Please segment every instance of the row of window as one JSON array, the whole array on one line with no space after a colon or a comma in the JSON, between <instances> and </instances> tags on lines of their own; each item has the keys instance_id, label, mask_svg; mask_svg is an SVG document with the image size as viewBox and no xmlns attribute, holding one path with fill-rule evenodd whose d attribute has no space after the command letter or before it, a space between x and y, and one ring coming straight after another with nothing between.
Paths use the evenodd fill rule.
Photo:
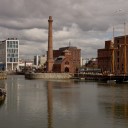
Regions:
<instances>
[{"instance_id":1,"label":"row of window","mask_svg":"<svg viewBox=\"0 0 128 128\"><path fill-rule=\"evenodd\" d=\"M11 44L12 45L17 45L18 43L18 41L7 41L7 45Z\"/></svg>"},{"instance_id":2,"label":"row of window","mask_svg":"<svg viewBox=\"0 0 128 128\"><path fill-rule=\"evenodd\" d=\"M18 54L7 54L7 57L18 57Z\"/></svg>"},{"instance_id":3,"label":"row of window","mask_svg":"<svg viewBox=\"0 0 128 128\"><path fill-rule=\"evenodd\" d=\"M18 58L7 58L7 62L18 62Z\"/></svg>"},{"instance_id":4,"label":"row of window","mask_svg":"<svg viewBox=\"0 0 128 128\"><path fill-rule=\"evenodd\" d=\"M18 53L18 49L7 49L7 52L10 53Z\"/></svg>"},{"instance_id":5,"label":"row of window","mask_svg":"<svg viewBox=\"0 0 128 128\"><path fill-rule=\"evenodd\" d=\"M10 45L8 46L6 47L8 48L18 48L18 45Z\"/></svg>"},{"instance_id":6,"label":"row of window","mask_svg":"<svg viewBox=\"0 0 128 128\"><path fill-rule=\"evenodd\" d=\"M7 48L18 48L18 42L16 41L7 41Z\"/></svg>"},{"instance_id":7,"label":"row of window","mask_svg":"<svg viewBox=\"0 0 128 128\"><path fill-rule=\"evenodd\" d=\"M8 45L7 48L18 48L18 45Z\"/></svg>"}]
</instances>

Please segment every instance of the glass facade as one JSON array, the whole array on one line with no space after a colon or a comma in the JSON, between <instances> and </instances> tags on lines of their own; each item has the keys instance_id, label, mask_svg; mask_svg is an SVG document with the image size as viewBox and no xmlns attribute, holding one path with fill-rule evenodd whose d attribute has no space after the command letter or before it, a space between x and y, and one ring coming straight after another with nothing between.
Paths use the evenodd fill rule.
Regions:
<instances>
[{"instance_id":1,"label":"glass facade","mask_svg":"<svg viewBox=\"0 0 128 128\"><path fill-rule=\"evenodd\" d=\"M13 40L15 41L11 40L8 40L7 43L7 62L18 62L18 46L19 48L18 40Z\"/></svg>"},{"instance_id":2,"label":"glass facade","mask_svg":"<svg viewBox=\"0 0 128 128\"><path fill-rule=\"evenodd\" d=\"M0 63L5 65L5 70L7 71L16 70L18 68L19 62L19 40L12 38L8 38L7 40L1 41L0 42Z\"/></svg>"}]
</instances>

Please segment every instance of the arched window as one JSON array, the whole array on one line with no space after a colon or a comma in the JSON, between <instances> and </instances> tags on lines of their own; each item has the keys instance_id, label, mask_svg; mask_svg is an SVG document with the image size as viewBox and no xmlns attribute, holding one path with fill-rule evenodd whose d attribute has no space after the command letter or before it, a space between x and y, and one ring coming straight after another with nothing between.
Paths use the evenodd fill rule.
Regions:
<instances>
[{"instance_id":1,"label":"arched window","mask_svg":"<svg viewBox=\"0 0 128 128\"><path fill-rule=\"evenodd\" d=\"M67 65L69 65L69 62L67 61L64 63Z\"/></svg>"}]
</instances>

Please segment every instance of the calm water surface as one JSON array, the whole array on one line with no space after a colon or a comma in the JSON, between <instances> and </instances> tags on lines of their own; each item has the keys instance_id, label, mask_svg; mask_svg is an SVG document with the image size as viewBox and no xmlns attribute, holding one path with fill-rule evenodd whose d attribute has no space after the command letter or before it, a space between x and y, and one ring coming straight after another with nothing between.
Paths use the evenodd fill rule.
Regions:
<instances>
[{"instance_id":1,"label":"calm water surface","mask_svg":"<svg viewBox=\"0 0 128 128\"><path fill-rule=\"evenodd\" d=\"M47 81L45 80L25 80L23 76L8 76L8 80L0 80L0 87L7 89L7 96L4 102L0 104L0 128L128 128L128 84L123 85L123 84L116 85L112 85L94 82L81 82L70 80L56 80L58 81L52 80Z\"/></svg>"}]
</instances>

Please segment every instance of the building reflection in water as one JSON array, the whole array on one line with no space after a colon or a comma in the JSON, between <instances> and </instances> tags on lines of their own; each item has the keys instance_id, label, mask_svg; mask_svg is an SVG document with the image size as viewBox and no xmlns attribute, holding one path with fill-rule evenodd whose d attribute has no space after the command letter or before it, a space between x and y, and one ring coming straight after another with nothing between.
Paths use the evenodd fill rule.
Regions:
<instances>
[{"instance_id":1,"label":"building reflection in water","mask_svg":"<svg viewBox=\"0 0 128 128\"><path fill-rule=\"evenodd\" d=\"M120 84L122 85L105 85L109 87L105 87L109 90L107 92L103 94L101 91L99 94L99 105L103 107L101 108L105 108L106 115L108 115L112 117L114 119L128 119L128 86L126 85ZM101 86L100 87L101 89Z\"/></svg>"},{"instance_id":2,"label":"building reflection in water","mask_svg":"<svg viewBox=\"0 0 128 128\"><path fill-rule=\"evenodd\" d=\"M52 82L48 81L47 88L47 103L48 117L48 128L53 128L52 123L53 125L53 101L52 88L53 88L51 83Z\"/></svg>"},{"instance_id":3,"label":"building reflection in water","mask_svg":"<svg viewBox=\"0 0 128 128\"><path fill-rule=\"evenodd\" d=\"M5 80L0 80L0 88L6 91L6 85ZM0 107L4 104L6 96L3 100L0 100Z\"/></svg>"},{"instance_id":4,"label":"building reflection in water","mask_svg":"<svg viewBox=\"0 0 128 128\"><path fill-rule=\"evenodd\" d=\"M54 116L56 115L53 115L53 111L57 111L56 110L60 112L60 106L61 108L61 112L66 114L68 110L69 111L74 111L75 114L78 108L77 106L72 106L72 104L75 99L76 101L76 98L79 98L79 92L78 94L76 90L74 93L72 91L68 91L69 88L76 88L77 90L78 86L78 84L73 81L69 80L68 82L68 80L64 81L63 80L59 81L60 80L56 81L47 81L47 103L48 119L48 128L53 128L53 124ZM59 88L59 93L57 94L58 91L57 91ZM61 91L63 93L60 93L60 89ZM71 105L72 107L70 108ZM62 107L63 105L63 109ZM57 116L57 113L56 114Z\"/></svg>"},{"instance_id":5,"label":"building reflection in water","mask_svg":"<svg viewBox=\"0 0 128 128\"><path fill-rule=\"evenodd\" d=\"M18 88L19 90L19 85L17 77L9 76L7 80L1 81L0 82L0 87L4 88L6 92L6 95L4 103L5 103L4 105L5 107L3 108L7 111L12 111L10 110L18 111L19 109L19 95Z\"/></svg>"}]
</instances>

